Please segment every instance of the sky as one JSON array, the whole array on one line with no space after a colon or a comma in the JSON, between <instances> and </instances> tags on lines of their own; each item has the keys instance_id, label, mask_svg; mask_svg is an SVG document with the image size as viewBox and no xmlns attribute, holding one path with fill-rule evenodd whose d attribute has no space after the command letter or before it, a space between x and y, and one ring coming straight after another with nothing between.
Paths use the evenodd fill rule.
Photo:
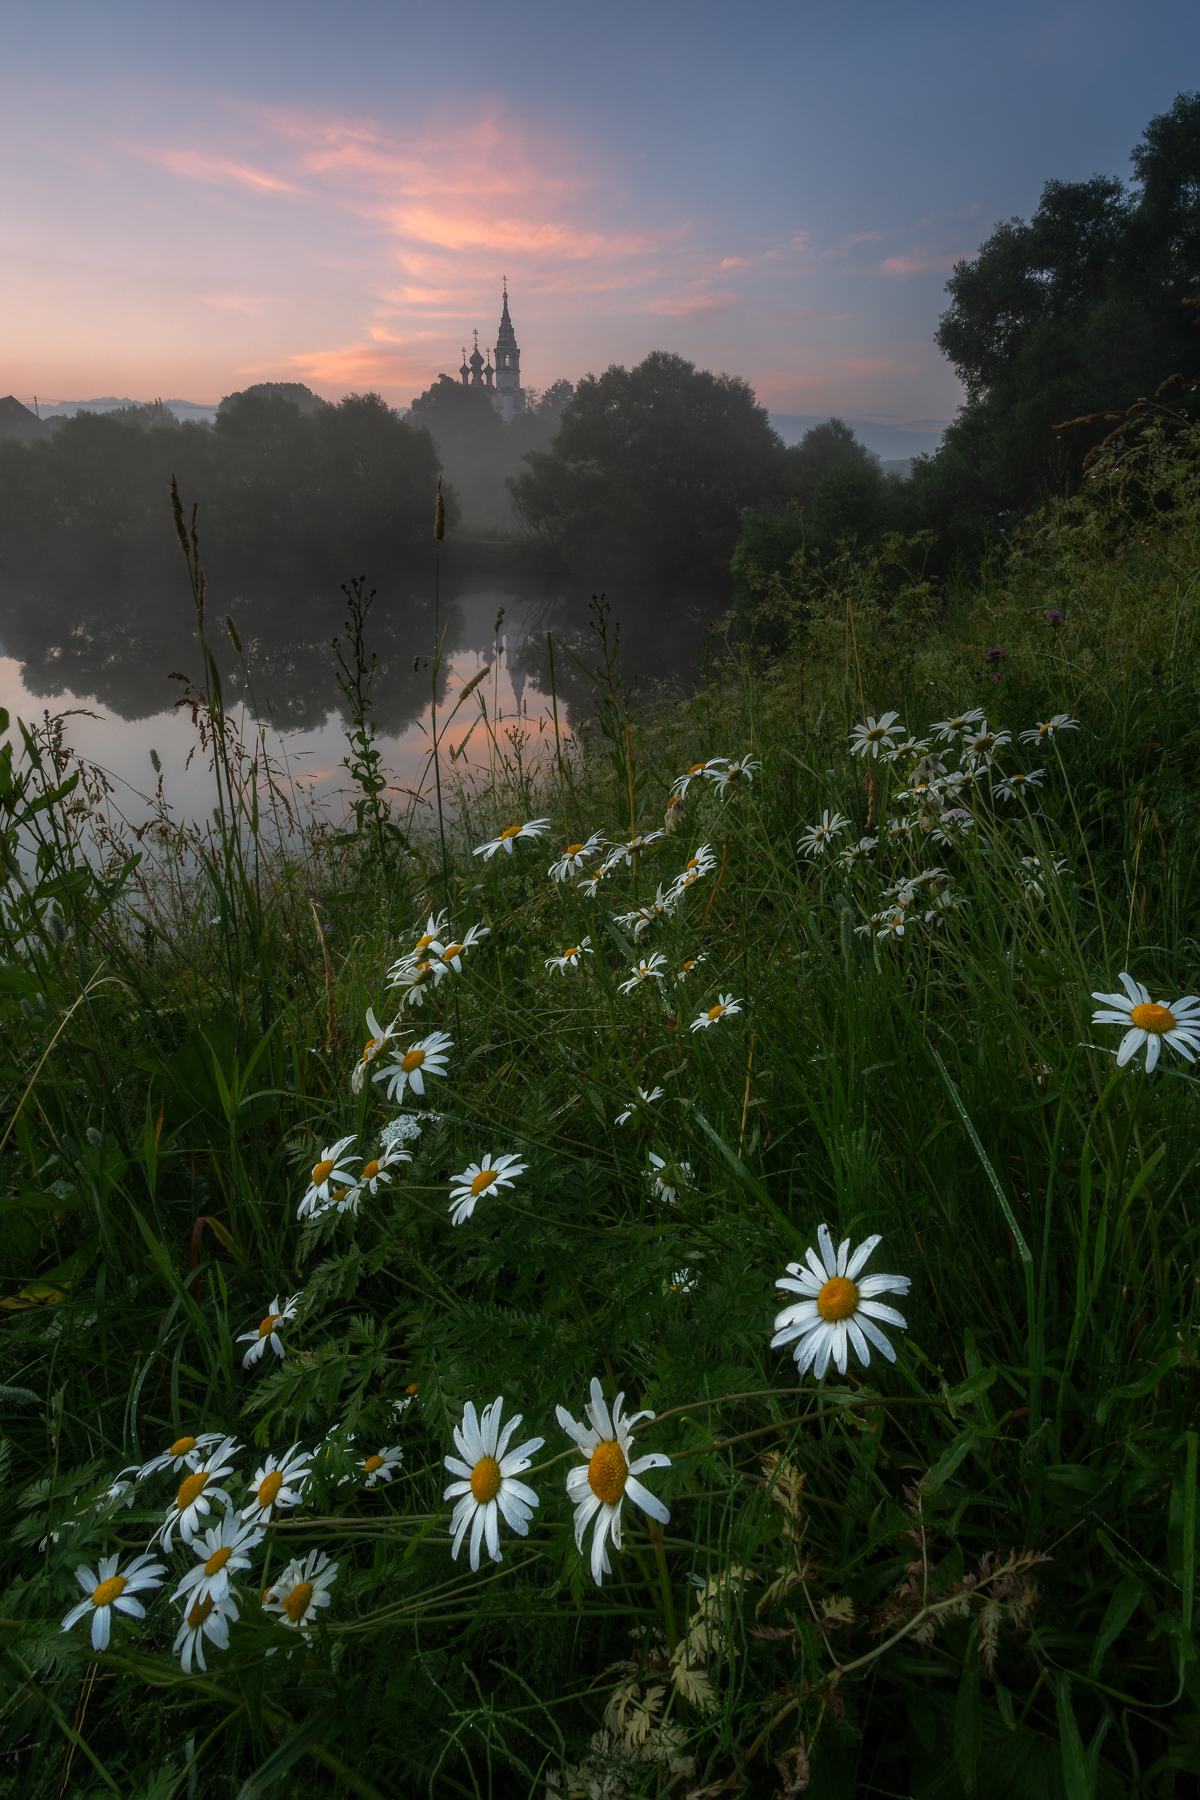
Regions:
<instances>
[{"instance_id":1,"label":"sky","mask_svg":"<svg viewBox=\"0 0 1200 1800\"><path fill-rule=\"evenodd\" d=\"M876 0L733 4L511 0L486 6L394 1L214 0L188 10L131 0L7 7L0 29L0 391L53 402L108 394L213 401L256 380L300 380L328 398L373 388L403 407L442 371L454 373L476 327L485 348L494 341L505 275L527 384L538 388L663 348L747 379L772 412L875 420L924 449L953 415L961 390L933 341L948 274L1003 219L1032 212L1045 180L1129 173L1129 154L1149 118L1200 81L1200 11L1184 0L884 4Z\"/></svg>"}]
</instances>

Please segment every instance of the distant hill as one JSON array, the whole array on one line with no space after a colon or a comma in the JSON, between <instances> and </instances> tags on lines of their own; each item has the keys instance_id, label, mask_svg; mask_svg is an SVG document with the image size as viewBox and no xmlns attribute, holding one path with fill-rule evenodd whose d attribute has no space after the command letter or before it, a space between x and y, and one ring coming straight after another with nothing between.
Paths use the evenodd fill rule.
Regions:
<instances>
[{"instance_id":1,"label":"distant hill","mask_svg":"<svg viewBox=\"0 0 1200 1800\"><path fill-rule=\"evenodd\" d=\"M12 394L0 399L0 439L14 439L31 440L45 435L45 427L34 413L21 404Z\"/></svg>"},{"instance_id":2,"label":"distant hill","mask_svg":"<svg viewBox=\"0 0 1200 1800\"><path fill-rule=\"evenodd\" d=\"M149 403L135 400L130 397L105 396L80 401L68 400L50 404L40 401L38 409L43 421L74 416L79 411L104 413ZM191 421L212 422L217 413L217 403L200 403L179 399L168 399L163 403L181 423Z\"/></svg>"},{"instance_id":3,"label":"distant hill","mask_svg":"<svg viewBox=\"0 0 1200 1800\"><path fill-rule=\"evenodd\" d=\"M935 451L950 420L917 420L894 424L846 418L858 441L881 458L885 473L894 462L908 461L916 454ZM797 444L810 428L826 422L829 415L795 415L769 413L770 423L788 445Z\"/></svg>"}]
</instances>

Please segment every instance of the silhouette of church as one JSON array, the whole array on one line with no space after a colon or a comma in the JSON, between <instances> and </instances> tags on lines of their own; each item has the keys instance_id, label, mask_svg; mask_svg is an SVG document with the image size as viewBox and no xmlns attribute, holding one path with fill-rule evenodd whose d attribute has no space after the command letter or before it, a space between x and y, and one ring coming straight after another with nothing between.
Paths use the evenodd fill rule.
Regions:
<instances>
[{"instance_id":1,"label":"silhouette of church","mask_svg":"<svg viewBox=\"0 0 1200 1800\"><path fill-rule=\"evenodd\" d=\"M495 351L495 366L481 355L478 344L478 330L474 335L474 349L469 359L464 348L460 376L463 386L482 387L490 391L492 405L507 424L517 414L526 411L525 389L520 385L520 354L509 311L506 278L503 287L503 305Z\"/></svg>"}]
</instances>

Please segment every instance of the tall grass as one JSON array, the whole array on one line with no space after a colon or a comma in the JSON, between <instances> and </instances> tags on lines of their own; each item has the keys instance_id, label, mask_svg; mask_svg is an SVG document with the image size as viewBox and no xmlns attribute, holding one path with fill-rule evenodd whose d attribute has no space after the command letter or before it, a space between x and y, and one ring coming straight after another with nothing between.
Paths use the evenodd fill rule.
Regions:
<instances>
[{"instance_id":1,"label":"tall grass","mask_svg":"<svg viewBox=\"0 0 1200 1800\"><path fill-rule=\"evenodd\" d=\"M292 820L259 738L243 743L222 709L211 658L195 706L221 799L212 829L182 842L164 814L133 844L57 737L23 727L0 767L4 813L3 1498L3 1781L12 1794L352 1794L1172 1796L1196 1791L1200 1705L1195 1649L1198 1087L1189 1063L1168 1048L1156 1073L1114 1064L1119 1031L1092 1023L1092 995L1129 970L1167 1003L1196 985L1196 447L1147 434L1138 482L1100 472L1090 496L1032 529L953 615L888 553L792 598L793 650L770 668L730 655L686 704L635 709L610 638L598 639L595 723L527 745L489 730L487 770L458 779L442 841L384 817L374 760L345 842ZM301 1505L275 1514L244 1578L228 1645L182 1671L174 1587L196 1557L175 1540L143 1623L117 1617L107 1650L60 1622L82 1595L73 1570L147 1548L181 1475L138 1471L174 1441L206 1430L236 1438L230 1504L249 1505L264 1455L315 1451ZM781 1277L827 1223L836 1239L882 1235L870 1265L909 1280L895 1355L815 1378L770 1344ZM445 1463L465 1409L500 1397L544 1443L524 1477L540 1498L526 1537L502 1527L500 1562L452 1555ZM597 1585L564 1486L577 1457L555 1409L580 1417L591 1382L645 1410L635 1446L671 1459L643 1478L670 1520L624 1505L624 1547ZM974 706L1011 739L946 804L912 788L937 768L851 754L852 726L893 708L913 735ZM315 1166L341 1138L372 1159L399 1109L410 1157L357 1203L296 1218ZM665 831L591 886L599 857L555 882L546 866L595 832L615 846L660 830L676 776L711 758L753 759L737 781L697 774ZM291 1560L321 1551L338 1567L306 1637L261 1603ZM437 1028L452 1037L447 1072L396 1108L373 1075ZM468 1220L450 1223L451 1178L496 1153L526 1165L511 1188L485 1187ZM453 968L386 986L445 906L443 946L487 930ZM238 1340L292 1296L281 1344L246 1369ZM391 1045L359 1067L368 1006L385 1029L414 985ZM660 912L654 908L704 844L713 865ZM796 848L827 811L848 821L825 850ZM544 814L552 824L483 858L480 844ZM1061 712L1078 723L1031 747L1018 734ZM349 760L373 750L367 685ZM1042 784L999 798L1000 776L1042 768ZM371 1486L366 1462L395 1448L403 1460ZM852 869L837 854L864 837L878 840ZM655 952L661 973L622 987ZM199 599L198 549L180 522ZM724 994L737 1006L693 1031Z\"/></svg>"}]
</instances>

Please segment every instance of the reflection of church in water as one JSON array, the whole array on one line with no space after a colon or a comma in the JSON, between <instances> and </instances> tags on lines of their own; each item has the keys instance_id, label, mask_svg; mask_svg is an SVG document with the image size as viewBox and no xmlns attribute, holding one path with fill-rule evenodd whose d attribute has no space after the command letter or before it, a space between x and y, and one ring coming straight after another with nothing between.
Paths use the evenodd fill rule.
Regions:
<instances>
[{"instance_id":1,"label":"reflection of church in water","mask_svg":"<svg viewBox=\"0 0 1200 1800\"><path fill-rule=\"evenodd\" d=\"M474 348L469 360L464 347L460 378L463 386L480 387L490 391L492 405L507 424L516 414L526 412L525 390L520 384L520 354L509 312L506 278L503 289L503 307L495 350L495 366L480 354L476 330Z\"/></svg>"}]
</instances>

